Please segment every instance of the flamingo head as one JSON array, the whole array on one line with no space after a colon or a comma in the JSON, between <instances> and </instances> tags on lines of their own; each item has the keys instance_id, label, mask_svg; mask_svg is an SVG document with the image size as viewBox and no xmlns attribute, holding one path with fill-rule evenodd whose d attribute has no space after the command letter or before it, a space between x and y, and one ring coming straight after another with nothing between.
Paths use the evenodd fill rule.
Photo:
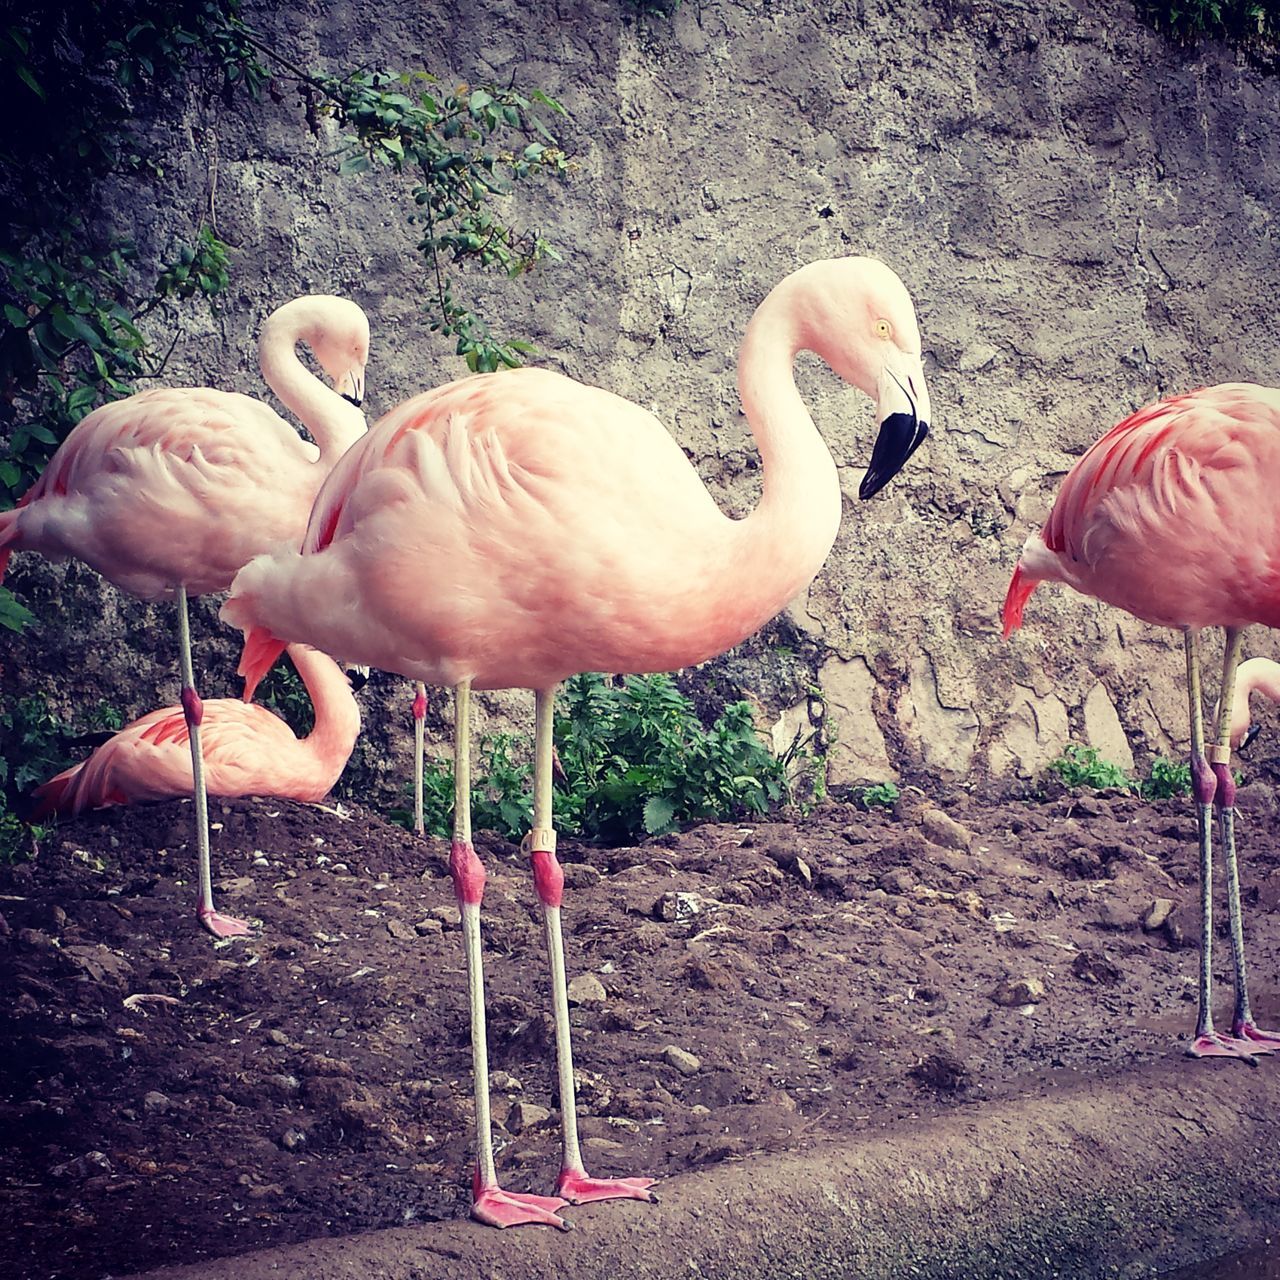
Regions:
<instances>
[{"instance_id":1,"label":"flamingo head","mask_svg":"<svg viewBox=\"0 0 1280 1280\"><path fill-rule=\"evenodd\" d=\"M371 670L369 666L359 664L341 663L342 668L354 693L360 692L370 680Z\"/></svg>"},{"instance_id":2,"label":"flamingo head","mask_svg":"<svg viewBox=\"0 0 1280 1280\"><path fill-rule=\"evenodd\" d=\"M800 345L816 352L846 381L876 401L880 426L868 468L859 488L860 498L869 499L887 484L926 438L931 420L929 394L924 376L921 337L912 300L900 277L884 263L868 257L851 257L814 263L793 276L806 295L800 329Z\"/></svg>"},{"instance_id":3,"label":"flamingo head","mask_svg":"<svg viewBox=\"0 0 1280 1280\"><path fill-rule=\"evenodd\" d=\"M367 316L357 304L347 299L331 295L305 295L280 306L264 322L260 335L260 351L266 351L278 342L287 347L301 341L307 345L339 394L358 408L363 401L366 364L369 356L370 334Z\"/></svg>"},{"instance_id":4,"label":"flamingo head","mask_svg":"<svg viewBox=\"0 0 1280 1280\"><path fill-rule=\"evenodd\" d=\"M362 405L365 385L365 370L368 359L370 338L367 317L359 307L342 299L334 299L341 307L334 311L343 318L340 324L333 323L315 335L311 345L314 354L339 394L357 408Z\"/></svg>"}]
</instances>

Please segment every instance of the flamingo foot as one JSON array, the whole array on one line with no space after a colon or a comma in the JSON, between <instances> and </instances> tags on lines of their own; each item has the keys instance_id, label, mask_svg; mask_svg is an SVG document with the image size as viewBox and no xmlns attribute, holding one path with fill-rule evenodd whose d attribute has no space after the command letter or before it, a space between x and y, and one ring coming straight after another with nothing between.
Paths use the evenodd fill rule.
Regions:
<instances>
[{"instance_id":1,"label":"flamingo foot","mask_svg":"<svg viewBox=\"0 0 1280 1280\"><path fill-rule=\"evenodd\" d=\"M198 911L198 918L202 927L219 939L249 935L251 931L249 923L222 914L211 908L203 908Z\"/></svg>"},{"instance_id":2,"label":"flamingo foot","mask_svg":"<svg viewBox=\"0 0 1280 1280\"><path fill-rule=\"evenodd\" d=\"M1255 1054L1277 1052L1280 1048L1280 1033L1262 1030L1250 1021L1241 1021L1233 1024L1233 1036L1248 1043L1251 1052Z\"/></svg>"},{"instance_id":3,"label":"flamingo foot","mask_svg":"<svg viewBox=\"0 0 1280 1280\"><path fill-rule=\"evenodd\" d=\"M475 1190L470 1216L482 1223L499 1228L530 1224L550 1225L562 1230L571 1230L573 1224L557 1215L554 1210L565 1207L566 1201L561 1198L506 1192L496 1185Z\"/></svg>"},{"instance_id":4,"label":"flamingo foot","mask_svg":"<svg viewBox=\"0 0 1280 1280\"><path fill-rule=\"evenodd\" d=\"M1198 1058L1213 1057L1228 1057L1241 1059L1249 1065L1256 1066L1258 1061L1254 1054L1258 1051L1250 1041L1216 1032L1209 1032L1197 1036L1186 1050L1187 1056Z\"/></svg>"},{"instance_id":5,"label":"flamingo foot","mask_svg":"<svg viewBox=\"0 0 1280 1280\"><path fill-rule=\"evenodd\" d=\"M558 1179L557 1192L573 1205L612 1199L635 1199L657 1204L657 1196L648 1189L655 1184L656 1179L645 1177L599 1179L590 1177L582 1170L563 1169Z\"/></svg>"}]
</instances>

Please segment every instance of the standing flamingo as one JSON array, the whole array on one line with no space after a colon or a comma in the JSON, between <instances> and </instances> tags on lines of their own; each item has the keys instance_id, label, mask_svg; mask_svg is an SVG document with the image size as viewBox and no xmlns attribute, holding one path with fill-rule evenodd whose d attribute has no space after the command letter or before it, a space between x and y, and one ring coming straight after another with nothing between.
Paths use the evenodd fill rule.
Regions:
<instances>
[{"instance_id":1,"label":"standing flamingo","mask_svg":"<svg viewBox=\"0 0 1280 1280\"><path fill-rule=\"evenodd\" d=\"M367 428L360 409L369 339L367 318L356 304L338 297L307 295L278 308L263 325L258 349L263 376L282 401L301 418L318 443L311 446L271 408L247 396L206 388L156 388L98 408L74 428L15 510L0 513L0 580L13 550L36 550L53 559L78 557L123 591L146 599L177 598L184 715L190 731L199 876L198 920L218 938L246 934L249 926L213 909L205 789L200 738L201 701L194 687L186 596L225 590L241 566L254 556L282 544L297 545L320 485L338 458ZM336 387L333 391L301 363L295 349L299 340L307 344Z\"/></svg>"},{"instance_id":2,"label":"standing flamingo","mask_svg":"<svg viewBox=\"0 0 1280 1280\"><path fill-rule=\"evenodd\" d=\"M288 652L311 697L316 718L311 733L299 740L282 718L264 707L234 699L211 699L203 703L202 750L207 793L219 797L266 795L316 802L328 794L348 761L360 728L359 712L348 678L331 658L304 645L290 645ZM120 729L85 760L35 788L30 820L38 821L51 815L74 816L88 810L192 795L193 771L185 711L179 704L151 712Z\"/></svg>"},{"instance_id":3,"label":"standing flamingo","mask_svg":"<svg viewBox=\"0 0 1280 1280\"><path fill-rule=\"evenodd\" d=\"M1151 404L1116 425L1085 453L1065 478L1045 527L1027 538L1002 608L1005 637L1021 625L1024 606L1040 580L1060 581L1149 622L1180 629L1184 635L1190 718L1192 779L1198 817L1202 918L1198 1023L1189 1055L1245 1058L1280 1048L1280 1034L1258 1030L1248 1000L1234 828L1235 783L1229 767L1237 672L1244 628L1253 623L1280 627L1280 524L1272 515L1280 479L1280 391L1249 384L1223 384ZM1218 808L1227 884L1236 998L1231 1035L1215 1032L1211 1012L1212 809ZM1205 751L1201 688L1200 629L1222 626L1227 640L1213 744Z\"/></svg>"},{"instance_id":4,"label":"standing flamingo","mask_svg":"<svg viewBox=\"0 0 1280 1280\"><path fill-rule=\"evenodd\" d=\"M654 415L608 392L538 368L469 377L415 397L388 413L337 465L316 502L302 550L259 557L239 573L221 616L247 633L241 667L250 690L285 640L306 639L340 656L455 689L455 815L450 867L462 915L471 1012L477 1152L472 1215L498 1227L533 1222L566 1225L553 1212L564 1204L615 1198L651 1199L652 1178L588 1178L579 1149L560 911L563 885L552 826L553 706L557 683L581 671L654 672L690 666L725 651L757 630L812 580L830 551L842 513L837 469L798 393L791 368L799 349L813 350L847 381L878 400L882 425L859 493L868 498L888 481L927 434L928 404L917 323L909 294L892 270L869 258L812 263L778 283L751 318L739 361L739 389L763 462L763 497L749 517L734 521L721 512L678 446ZM556 1197L517 1195L499 1188L491 1143L479 912L486 875L470 841L469 704L472 688L532 687L536 704L533 829L524 842L543 909L555 1021L563 1152Z\"/></svg>"}]
</instances>

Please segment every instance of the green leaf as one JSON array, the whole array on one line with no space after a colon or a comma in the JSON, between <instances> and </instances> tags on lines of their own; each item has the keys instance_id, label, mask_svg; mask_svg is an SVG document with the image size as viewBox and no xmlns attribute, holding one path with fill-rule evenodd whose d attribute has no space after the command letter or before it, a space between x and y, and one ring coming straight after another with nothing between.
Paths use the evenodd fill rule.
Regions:
<instances>
[{"instance_id":1,"label":"green leaf","mask_svg":"<svg viewBox=\"0 0 1280 1280\"><path fill-rule=\"evenodd\" d=\"M42 102L47 100L46 93L40 85L29 68L23 65L19 65L15 69L17 75L38 97Z\"/></svg>"},{"instance_id":2,"label":"green leaf","mask_svg":"<svg viewBox=\"0 0 1280 1280\"><path fill-rule=\"evenodd\" d=\"M352 175L367 172L372 167L368 157L363 151L346 156L340 164L340 173L344 175Z\"/></svg>"},{"instance_id":3,"label":"green leaf","mask_svg":"<svg viewBox=\"0 0 1280 1280\"><path fill-rule=\"evenodd\" d=\"M675 807L670 798L665 796L652 796L644 803L643 814L644 831L652 835L660 834L672 828L675 813Z\"/></svg>"},{"instance_id":4,"label":"green leaf","mask_svg":"<svg viewBox=\"0 0 1280 1280\"><path fill-rule=\"evenodd\" d=\"M35 615L17 600L9 589L0 586L0 626L14 632L20 633L35 619Z\"/></svg>"}]
</instances>

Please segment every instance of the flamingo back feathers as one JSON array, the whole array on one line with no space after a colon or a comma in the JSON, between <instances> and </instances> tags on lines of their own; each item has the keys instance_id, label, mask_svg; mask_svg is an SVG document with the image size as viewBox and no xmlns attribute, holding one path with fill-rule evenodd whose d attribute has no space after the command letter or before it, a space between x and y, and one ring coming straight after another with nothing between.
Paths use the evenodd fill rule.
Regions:
<instances>
[{"instance_id":1,"label":"flamingo back feathers","mask_svg":"<svg viewBox=\"0 0 1280 1280\"><path fill-rule=\"evenodd\" d=\"M1109 430L1079 460L1065 478L1043 529L1026 540L1005 606L1006 629L1017 627L1030 581L1057 580L1146 621L1165 626L1280 625L1280 517L1275 516L1274 489L1280 478L1280 391L1242 382L1205 388L1145 406Z\"/></svg>"}]
</instances>

